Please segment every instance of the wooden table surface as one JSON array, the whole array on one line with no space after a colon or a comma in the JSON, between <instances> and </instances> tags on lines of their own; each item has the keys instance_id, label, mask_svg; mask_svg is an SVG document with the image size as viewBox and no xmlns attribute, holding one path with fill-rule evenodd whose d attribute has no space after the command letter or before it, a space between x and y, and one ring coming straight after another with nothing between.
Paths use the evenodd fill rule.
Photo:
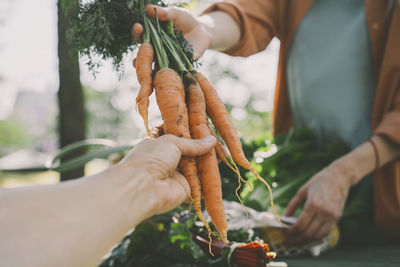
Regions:
<instances>
[{"instance_id":1,"label":"wooden table surface","mask_svg":"<svg viewBox=\"0 0 400 267\"><path fill-rule=\"evenodd\" d=\"M363 246L343 246L323 253L318 257L314 258L310 256L290 259L277 258L277 261L285 261L288 265L288 267L307 267L311 266L322 267L351 267L355 266L364 267L380 267L393 266L400 267L400 245L392 245L380 246L367 245Z\"/></svg>"}]
</instances>

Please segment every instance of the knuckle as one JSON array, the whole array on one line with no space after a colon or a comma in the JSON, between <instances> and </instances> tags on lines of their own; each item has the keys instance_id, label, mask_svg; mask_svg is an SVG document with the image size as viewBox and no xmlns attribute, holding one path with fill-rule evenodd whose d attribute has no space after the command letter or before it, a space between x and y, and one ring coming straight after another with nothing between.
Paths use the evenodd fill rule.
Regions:
<instances>
[{"instance_id":1,"label":"knuckle","mask_svg":"<svg viewBox=\"0 0 400 267\"><path fill-rule=\"evenodd\" d=\"M173 144L175 140L175 136L171 134L166 134L157 139L169 142L173 142Z\"/></svg>"},{"instance_id":2,"label":"knuckle","mask_svg":"<svg viewBox=\"0 0 400 267\"><path fill-rule=\"evenodd\" d=\"M331 215L333 219L337 220L340 219L341 215L341 212L337 211L332 211L330 215Z\"/></svg>"},{"instance_id":3,"label":"knuckle","mask_svg":"<svg viewBox=\"0 0 400 267\"><path fill-rule=\"evenodd\" d=\"M320 208L320 205L317 203L313 202L309 202L308 204L308 208L311 210L316 210Z\"/></svg>"},{"instance_id":4,"label":"knuckle","mask_svg":"<svg viewBox=\"0 0 400 267\"><path fill-rule=\"evenodd\" d=\"M167 20L171 20L169 19L176 20L174 19L178 16L176 7L167 7L166 9L165 18Z\"/></svg>"},{"instance_id":5,"label":"knuckle","mask_svg":"<svg viewBox=\"0 0 400 267\"><path fill-rule=\"evenodd\" d=\"M304 226L302 221L301 221L293 227L294 232L299 232L297 233L302 232L303 232L305 227Z\"/></svg>"},{"instance_id":6,"label":"knuckle","mask_svg":"<svg viewBox=\"0 0 400 267\"><path fill-rule=\"evenodd\" d=\"M307 193L307 187L306 186L302 186L298 191L299 192L297 193L302 195Z\"/></svg>"},{"instance_id":7,"label":"knuckle","mask_svg":"<svg viewBox=\"0 0 400 267\"><path fill-rule=\"evenodd\" d=\"M313 238L313 236L311 232L308 231L304 233L303 236L304 238L308 240L312 240Z\"/></svg>"},{"instance_id":8,"label":"knuckle","mask_svg":"<svg viewBox=\"0 0 400 267\"><path fill-rule=\"evenodd\" d=\"M171 6L172 7L167 7L166 10L168 14L172 17L176 16L176 12L177 12L176 8Z\"/></svg>"}]
</instances>

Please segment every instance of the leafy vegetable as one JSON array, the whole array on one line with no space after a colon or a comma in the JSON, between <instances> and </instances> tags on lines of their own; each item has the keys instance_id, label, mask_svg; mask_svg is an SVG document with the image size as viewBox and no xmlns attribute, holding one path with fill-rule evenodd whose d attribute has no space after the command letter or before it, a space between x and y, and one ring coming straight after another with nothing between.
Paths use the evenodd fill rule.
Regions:
<instances>
[{"instance_id":1,"label":"leafy vegetable","mask_svg":"<svg viewBox=\"0 0 400 267\"><path fill-rule=\"evenodd\" d=\"M167 267L188 266L203 266L228 267L227 259L229 252L228 248L223 249L221 257L216 259L209 258L199 247L193 240L192 235L208 235L206 230L200 223L194 223L194 217L186 212L178 209L166 214L154 217L150 220L144 222L137 226L134 231L124 238L124 239L101 264L100 267L141 266L145 267L150 266L163 266ZM231 240L249 241L247 233L240 231L229 231L228 234ZM176 222L179 218L180 222Z\"/></svg>"},{"instance_id":2,"label":"leafy vegetable","mask_svg":"<svg viewBox=\"0 0 400 267\"><path fill-rule=\"evenodd\" d=\"M102 0L84 1L80 0L78 6L74 7L69 3L64 4L66 10L76 12L76 20L72 22L72 26L68 33L69 39L75 48L80 54L89 57L88 63L89 69L93 71L102 64L103 60L111 59L117 71L121 71L122 61L125 54L135 48L137 44L133 44L131 37L130 30L132 26L135 22L144 23L144 13L141 4L142 0ZM193 51L191 45L183 37L180 32L174 32L174 39L179 45L189 60L193 63ZM164 2L160 0L144 0L144 5L153 4L160 6L165 6ZM161 27L164 31L168 32L168 23L160 23Z\"/></svg>"},{"instance_id":3,"label":"leafy vegetable","mask_svg":"<svg viewBox=\"0 0 400 267\"><path fill-rule=\"evenodd\" d=\"M212 259L202 252L191 237L196 234L207 238L207 232L200 222L194 222L194 218L187 211L183 212L176 210L167 214L157 216L141 224L118 245L107 259L102 263L100 267L116 266L228 266L227 261L228 251L224 251L222 257L218 259ZM337 142L329 144L321 144L312 132L304 128L293 130L288 134L279 136L274 139L268 136L256 139L249 143L244 143L243 147L247 157L252 158L254 165L264 177L269 177L269 182L276 183L274 193L275 205L282 211L300 187L316 173L336 159L349 151L349 147L341 142ZM361 226L359 217L363 218L367 215L364 211L369 203L368 199L370 194L367 187L345 207L344 214L345 220L341 222L347 234ZM254 189L252 192L247 185L243 187L241 194L246 205L260 211L268 209L268 190L252 176L248 175ZM223 190L223 198L229 200L236 200L234 194L237 185L233 181L232 172L221 164L220 166ZM250 242L248 232L237 230L228 232L228 240L238 242ZM253 240L262 237L254 228ZM270 151L276 148L278 150L272 155L268 155ZM254 161L260 162L260 158L262 162L258 164ZM170 218L174 216L174 221ZM180 222L176 224L178 218Z\"/></svg>"}]
</instances>

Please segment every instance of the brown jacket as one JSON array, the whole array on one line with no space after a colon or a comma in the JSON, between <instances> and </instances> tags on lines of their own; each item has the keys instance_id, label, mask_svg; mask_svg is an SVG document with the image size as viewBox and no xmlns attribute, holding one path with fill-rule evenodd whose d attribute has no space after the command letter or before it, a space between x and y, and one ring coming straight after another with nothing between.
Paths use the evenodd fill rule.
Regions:
<instances>
[{"instance_id":1,"label":"brown jacket","mask_svg":"<svg viewBox=\"0 0 400 267\"><path fill-rule=\"evenodd\" d=\"M281 42L273 115L273 123L275 134L287 132L292 124L292 116L288 97L286 75L286 64L288 52L293 36L300 22L314 2L313 0L224 0L209 7L206 12L221 10L231 15L241 28L241 41L227 53L234 56L248 56L258 52L264 50L273 37L279 38ZM377 84L377 88L371 120L373 133L383 135L396 144L400 146L400 1L394 0L365 0L366 16L371 43ZM400 238L400 160L396 160L376 171L374 177L375 203L375 221L380 228Z\"/></svg>"}]
</instances>

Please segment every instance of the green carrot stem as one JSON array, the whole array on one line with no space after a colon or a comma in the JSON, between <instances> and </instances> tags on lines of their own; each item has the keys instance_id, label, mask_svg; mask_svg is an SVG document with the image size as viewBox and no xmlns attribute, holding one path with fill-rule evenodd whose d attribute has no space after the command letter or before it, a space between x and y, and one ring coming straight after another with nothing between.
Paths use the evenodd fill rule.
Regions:
<instances>
[{"instance_id":1,"label":"green carrot stem","mask_svg":"<svg viewBox=\"0 0 400 267\"><path fill-rule=\"evenodd\" d=\"M185 65L187 70L190 72L196 71L195 70L189 59L187 57L182 48L177 41L174 40L175 35L173 31L173 24L171 19L170 21L167 28L169 34L167 34L162 28L161 36L165 39L173 46L174 46L174 49L179 56L180 57L180 61ZM172 35L171 32L171 28L172 30Z\"/></svg>"},{"instance_id":2,"label":"green carrot stem","mask_svg":"<svg viewBox=\"0 0 400 267\"><path fill-rule=\"evenodd\" d=\"M144 24L143 38L143 42L146 43L150 43L150 32L147 20L145 19L147 16L147 14L144 7L144 0L142 0L140 1L140 5L141 13L143 18Z\"/></svg>"},{"instance_id":3,"label":"green carrot stem","mask_svg":"<svg viewBox=\"0 0 400 267\"><path fill-rule=\"evenodd\" d=\"M173 42L182 60L185 64L187 69L191 72L195 71L195 70L189 59L188 59L186 55L179 44L177 42Z\"/></svg>"},{"instance_id":4,"label":"green carrot stem","mask_svg":"<svg viewBox=\"0 0 400 267\"><path fill-rule=\"evenodd\" d=\"M169 67L169 63L168 56L167 56L161 39L157 31L147 16L143 17L147 23L149 27L151 40L155 51L158 64L161 69Z\"/></svg>"},{"instance_id":5,"label":"green carrot stem","mask_svg":"<svg viewBox=\"0 0 400 267\"><path fill-rule=\"evenodd\" d=\"M168 34L174 37L175 37L175 35L173 27L173 22L172 18L169 22L168 27L167 25Z\"/></svg>"},{"instance_id":6,"label":"green carrot stem","mask_svg":"<svg viewBox=\"0 0 400 267\"><path fill-rule=\"evenodd\" d=\"M143 42L146 43L150 43L150 31L147 20L144 20L144 25L143 38ZM147 16L146 14L145 16Z\"/></svg>"},{"instance_id":7,"label":"green carrot stem","mask_svg":"<svg viewBox=\"0 0 400 267\"><path fill-rule=\"evenodd\" d=\"M188 71L185 66L185 65L181 60L180 56L179 55L175 49L174 45L167 39L165 35L163 35L162 33L161 38L165 46L173 60L179 72L186 72Z\"/></svg>"}]
</instances>

